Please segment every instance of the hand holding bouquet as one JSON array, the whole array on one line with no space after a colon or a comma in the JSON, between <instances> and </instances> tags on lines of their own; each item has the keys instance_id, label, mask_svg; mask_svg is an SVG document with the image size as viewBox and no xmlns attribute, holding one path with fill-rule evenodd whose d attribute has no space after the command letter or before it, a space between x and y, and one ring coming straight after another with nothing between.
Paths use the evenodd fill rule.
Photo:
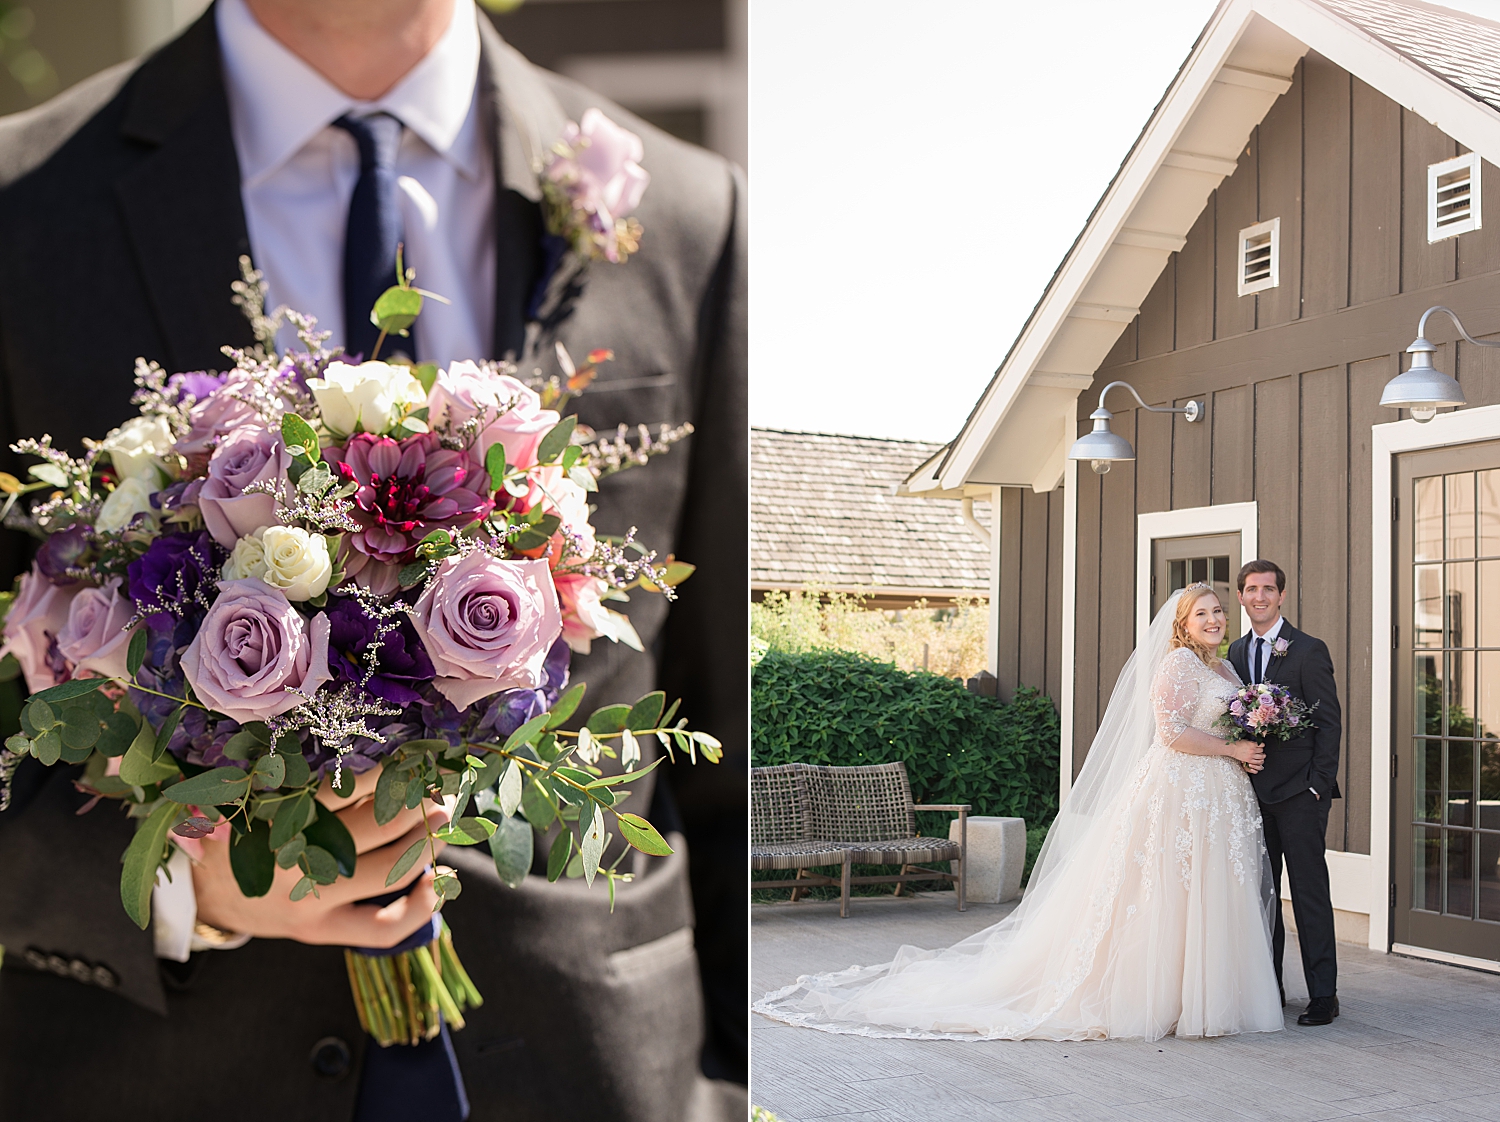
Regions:
<instances>
[{"instance_id":1,"label":"hand holding bouquet","mask_svg":"<svg viewBox=\"0 0 1500 1122\"><path fill-rule=\"evenodd\" d=\"M1213 728L1223 733L1225 741L1250 740L1261 742L1271 738L1288 740L1311 732L1316 728L1309 719L1311 709L1283 686L1272 683L1242 685L1234 693L1225 712L1215 721Z\"/></svg>"},{"instance_id":2,"label":"hand holding bouquet","mask_svg":"<svg viewBox=\"0 0 1500 1122\"><path fill-rule=\"evenodd\" d=\"M627 617L606 607L636 589L668 595L693 569L592 528L588 498L602 475L646 462L691 429L600 441L560 410L610 355L596 351L581 370L560 354L566 380L526 380L512 364L457 362L448 367L343 360L306 316L263 312L263 289L247 262L237 292L261 345L229 355L229 372L168 374L142 361L136 372L138 415L75 458L42 437L13 447L38 459L27 483L0 472L6 522L42 539L35 563L6 600L5 650L33 693L0 757L0 799L21 758L82 766L77 784L92 800L117 800L138 826L122 862L121 899L133 921L147 927L158 868L208 835L228 842L232 874L245 897L266 895L278 869L301 871L290 892L294 902L354 873L357 851L347 828L315 797L323 781L349 795L359 774L379 769L372 814L380 825L429 801L446 805L451 821L411 843L385 881L397 886L444 844L488 844L501 881L516 886L532 867L534 836L559 826L546 858L548 878L605 876L611 897L625 874L601 863L613 831L648 855L672 852L649 821L621 809L626 784L642 777L642 742L717 762L719 742L686 726L660 692L597 709L575 728L585 687L567 685L569 652L602 637L640 647ZM395 955L348 953L350 982L365 1025L382 1044L430 1037L480 999L455 958L447 927L435 916L430 931ZM384 337L411 324L422 303L406 277L374 309ZM304 349L277 355L273 342L283 314L297 326ZM437 869L438 906L461 891L456 873ZM622 773L605 775L600 758L620 760Z\"/></svg>"}]
</instances>

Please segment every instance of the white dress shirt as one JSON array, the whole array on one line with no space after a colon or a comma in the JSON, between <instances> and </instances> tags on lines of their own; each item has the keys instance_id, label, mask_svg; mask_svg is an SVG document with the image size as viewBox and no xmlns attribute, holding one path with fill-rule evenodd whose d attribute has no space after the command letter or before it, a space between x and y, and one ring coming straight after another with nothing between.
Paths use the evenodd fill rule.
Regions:
<instances>
[{"instance_id":1,"label":"white dress shirt","mask_svg":"<svg viewBox=\"0 0 1500 1122\"><path fill-rule=\"evenodd\" d=\"M215 11L252 259L267 281L269 309L281 304L317 317L321 329L332 331L330 346L343 343L342 265L347 212L360 167L354 138L330 123L344 115L389 112L405 124L396 166L404 226L404 262L416 270L416 285L450 299L449 305L427 300L416 328L416 358L445 366L454 360L492 357L496 255L493 215L495 189L493 148L482 126L477 93L480 44L474 0L455 0L453 20L434 48L380 100L362 103L344 94L272 36L256 20L243 0L220 0ZM156 955L178 961L210 946L195 934L196 902L188 858L179 849L153 889L153 931ZM295 329L286 325L277 343L283 348L296 344ZM242 938L216 947L230 950L246 941Z\"/></svg>"},{"instance_id":2,"label":"white dress shirt","mask_svg":"<svg viewBox=\"0 0 1500 1122\"><path fill-rule=\"evenodd\" d=\"M1247 660L1250 667L1252 681L1264 681L1272 654L1271 650L1284 624L1284 617L1278 615L1276 621L1264 634L1258 636L1252 628L1249 643L1249 656ZM1263 639L1265 643L1262 653L1262 663L1257 676L1255 663L1257 638Z\"/></svg>"},{"instance_id":3,"label":"white dress shirt","mask_svg":"<svg viewBox=\"0 0 1500 1122\"><path fill-rule=\"evenodd\" d=\"M342 265L348 206L360 170L354 137L330 123L346 114L391 113L405 124L396 167L404 228L404 262L416 270L416 285L448 298L450 306L428 300L415 329L417 358L444 366L455 360L492 358L495 274L494 159L478 102L479 35L474 0L455 0L452 22L432 50L384 96L369 103L350 98L266 31L242 0L220 0L215 11L252 258L268 283L268 308L281 304L317 317L321 329L333 331L329 345L343 343ZM278 342L283 348L296 342L289 325Z\"/></svg>"}]
</instances>

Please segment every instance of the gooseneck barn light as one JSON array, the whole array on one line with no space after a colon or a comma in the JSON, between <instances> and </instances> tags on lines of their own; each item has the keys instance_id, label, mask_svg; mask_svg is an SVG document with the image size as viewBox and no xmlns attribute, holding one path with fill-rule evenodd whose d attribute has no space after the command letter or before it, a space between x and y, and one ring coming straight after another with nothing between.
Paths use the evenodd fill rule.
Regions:
<instances>
[{"instance_id":1,"label":"gooseneck barn light","mask_svg":"<svg viewBox=\"0 0 1500 1122\"><path fill-rule=\"evenodd\" d=\"M1424 423L1433 419L1440 407L1461 406L1467 402L1458 381L1435 368L1432 357L1438 348L1425 337L1428 318L1438 312L1444 313L1451 319L1461 336L1475 346L1500 347L1500 341L1477 340L1470 336L1455 313L1445 306L1434 306L1425 311L1419 321L1418 336L1406 350L1412 356L1408 370L1389 381L1383 391L1380 404L1387 407L1409 409L1414 420Z\"/></svg>"},{"instance_id":2,"label":"gooseneck barn light","mask_svg":"<svg viewBox=\"0 0 1500 1122\"><path fill-rule=\"evenodd\" d=\"M1154 407L1146 404L1134 388L1127 382L1115 381L1106 386L1100 393L1098 407L1090 416L1094 423L1093 430L1075 441L1068 454L1070 460L1088 460L1094 472L1101 475L1108 472L1112 463L1118 461L1133 461L1135 456L1132 446L1127 440L1111 431L1110 423L1114 415L1105 408L1105 397L1112 388L1121 387L1128 389L1142 409L1153 412L1183 414L1189 422L1195 422L1203 416L1201 402L1189 401L1185 407Z\"/></svg>"}]
</instances>

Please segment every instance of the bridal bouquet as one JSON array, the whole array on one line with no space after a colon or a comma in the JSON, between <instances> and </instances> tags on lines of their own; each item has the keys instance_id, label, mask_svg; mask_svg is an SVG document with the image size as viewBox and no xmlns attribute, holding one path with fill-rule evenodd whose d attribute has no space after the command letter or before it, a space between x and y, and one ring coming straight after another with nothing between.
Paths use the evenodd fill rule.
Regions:
<instances>
[{"instance_id":1,"label":"bridal bouquet","mask_svg":"<svg viewBox=\"0 0 1500 1122\"><path fill-rule=\"evenodd\" d=\"M1213 727L1224 733L1226 740L1251 739L1261 741L1270 738L1288 740L1312 731L1315 726L1308 720L1311 710L1302 700L1296 698L1283 686L1272 683L1243 685L1236 690L1225 712L1215 722Z\"/></svg>"},{"instance_id":2,"label":"bridal bouquet","mask_svg":"<svg viewBox=\"0 0 1500 1122\"><path fill-rule=\"evenodd\" d=\"M681 720L660 692L595 710L575 728L585 687L568 685L569 654L602 637L640 647L627 618L607 606L635 588L668 596L692 568L593 529L588 498L602 475L648 461L691 429L600 439L560 411L610 355L597 351L579 368L562 353L564 377L526 379L513 364L457 362L448 367L343 360L306 316L264 313L264 289L246 259L236 291L261 343L246 351L225 348L232 370L171 374L142 361L136 373L138 415L75 458L42 436L12 446L36 460L27 483L0 472L6 522L42 539L34 564L5 599L4 643L32 693L0 758L0 799L21 758L82 766L78 786L93 799L119 801L138 828L122 860L121 901L132 920L146 928L157 874L177 846L191 854L206 835L229 839L232 872L245 896L266 895L277 868L300 870L294 901L354 873L356 849L340 819L316 798L321 784L352 794L356 774L379 768L373 810L379 824L428 800L449 805L451 824L410 846L389 873L392 886L420 862L436 864L436 843L489 845L501 881L517 886L532 866L534 836L561 824L545 860L549 879L604 876L611 894L628 875L600 865L613 830L648 855L672 852L647 819L622 809L627 784L643 776L642 740L717 763L719 742ZM430 1037L478 1001L440 918L421 944L394 956L347 954L351 984L364 1024L382 1044ZM402 332L421 308L405 281L375 305L381 331ZM281 315L296 324L304 350L275 353ZM434 887L442 902L459 895L457 874L439 866ZM618 759L622 772L605 775L600 758Z\"/></svg>"}]
</instances>

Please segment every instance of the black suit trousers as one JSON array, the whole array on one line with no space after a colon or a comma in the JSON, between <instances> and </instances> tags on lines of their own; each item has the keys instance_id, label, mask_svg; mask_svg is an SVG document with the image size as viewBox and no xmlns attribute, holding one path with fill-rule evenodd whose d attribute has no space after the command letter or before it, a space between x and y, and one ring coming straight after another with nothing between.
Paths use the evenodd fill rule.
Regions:
<instances>
[{"instance_id":1,"label":"black suit trousers","mask_svg":"<svg viewBox=\"0 0 1500 1122\"><path fill-rule=\"evenodd\" d=\"M1334 996L1337 976L1334 920L1325 850L1325 837L1331 799L1319 799L1309 790L1275 803L1260 802L1264 835L1273 871L1277 901L1273 933L1273 956L1278 981L1282 981L1285 931L1280 903L1282 864L1284 858L1298 935L1303 967L1310 997Z\"/></svg>"}]
</instances>

